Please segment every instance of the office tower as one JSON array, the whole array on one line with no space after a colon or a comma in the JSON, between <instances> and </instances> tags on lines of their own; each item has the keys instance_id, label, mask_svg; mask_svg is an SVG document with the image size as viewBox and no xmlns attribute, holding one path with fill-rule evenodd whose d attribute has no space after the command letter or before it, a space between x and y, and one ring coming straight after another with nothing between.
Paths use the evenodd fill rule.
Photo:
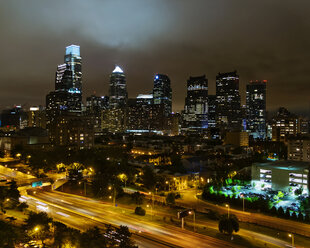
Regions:
<instances>
[{"instance_id":1,"label":"office tower","mask_svg":"<svg viewBox=\"0 0 310 248\"><path fill-rule=\"evenodd\" d=\"M305 161L310 162L310 136L308 135L295 135L297 136L292 136L288 138L288 157L287 155L288 160L301 161Z\"/></svg>"},{"instance_id":2,"label":"office tower","mask_svg":"<svg viewBox=\"0 0 310 248\"><path fill-rule=\"evenodd\" d=\"M64 64L58 65L55 78L55 91L50 92L46 97L47 128L49 131L49 137L50 141L53 145L66 146L74 146L80 149L89 148L93 145L93 139L94 135L92 119L88 116L81 116L82 110L82 75L81 64L80 47L75 45L71 45L66 48L64 59Z\"/></svg>"},{"instance_id":3,"label":"office tower","mask_svg":"<svg viewBox=\"0 0 310 248\"><path fill-rule=\"evenodd\" d=\"M44 108L40 106L34 106L29 108L29 111L26 111L27 117L27 127L35 127L46 128L46 112Z\"/></svg>"},{"instance_id":4,"label":"office tower","mask_svg":"<svg viewBox=\"0 0 310 248\"><path fill-rule=\"evenodd\" d=\"M272 141L276 141L287 142L287 137L292 136L299 134L307 134L307 132L304 128L304 124L307 124L307 121L300 117L296 115L289 112L286 108L282 107L280 107L277 113L272 119Z\"/></svg>"},{"instance_id":5,"label":"office tower","mask_svg":"<svg viewBox=\"0 0 310 248\"><path fill-rule=\"evenodd\" d=\"M186 131L191 131L198 132L205 131L208 127L208 81L204 75L197 77L190 77L187 82L187 96L185 100L185 105L183 115L183 129Z\"/></svg>"},{"instance_id":6,"label":"office tower","mask_svg":"<svg viewBox=\"0 0 310 248\"><path fill-rule=\"evenodd\" d=\"M171 114L172 110L172 91L169 77L166 75L160 74L156 74L154 79L154 83L153 94L154 104L163 104L164 106L165 112L165 117L167 117Z\"/></svg>"},{"instance_id":7,"label":"office tower","mask_svg":"<svg viewBox=\"0 0 310 248\"><path fill-rule=\"evenodd\" d=\"M239 91L239 76L236 71L232 71L234 72L220 73L216 77L216 86L217 108L217 123L219 128L229 130L241 130L241 124L242 120L241 115L241 101Z\"/></svg>"},{"instance_id":8,"label":"office tower","mask_svg":"<svg viewBox=\"0 0 310 248\"><path fill-rule=\"evenodd\" d=\"M93 126L95 133L95 135L100 135L102 130L101 128L102 124L102 114L104 110L108 109L109 103L109 97L107 96L100 96L91 95L91 96L86 98L86 109L85 114L91 118L92 120Z\"/></svg>"},{"instance_id":9,"label":"office tower","mask_svg":"<svg viewBox=\"0 0 310 248\"><path fill-rule=\"evenodd\" d=\"M1 116L0 125L1 127L8 130L22 129L27 126L26 125L25 120L27 120L27 115L20 105L16 106L13 107L15 108L7 109L6 109L1 112Z\"/></svg>"},{"instance_id":10,"label":"office tower","mask_svg":"<svg viewBox=\"0 0 310 248\"><path fill-rule=\"evenodd\" d=\"M261 81L251 81L246 87L246 111L247 127L247 131L252 135L254 139L266 139L266 86L267 80Z\"/></svg>"},{"instance_id":11,"label":"office tower","mask_svg":"<svg viewBox=\"0 0 310 248\"><path fill-rule=\"evenodd\" d=\"M153 104L153 95L149 94L139 94L136 98L128 100L127 110L126 117L126 128L127 132L134 132L138 133L149 132L161 132L164 128L165 120L164 115L165 111L164 104Z\"/></svg>"},{"instance_id":12,"label":"office tower","mask_svg":"<svg viewBox=\"0 0 310 248\"><path fill-rule=\"evenodd\" d=\"M61 146L65 146L71 148L84 149L93 147L94 143L94 132L92 120L89 117L77 115L70 113L63 115L59 115L55 117L55 121L50 125L49 130L49 138L50 142L54 145Z\"/></svg>"},{"instance_id":13,"label":"office tower","mask_svg":"<svg viewBox=\"0 0 310 248\"><path fill-rule=\"evenodd\" d=\"M208 95L208 127L211 128L215 128L216 126L216 107L217 103L216 99L216 95Z\"/></svg>"},{"instance_id":14,"label":"office tower","mask_svg":"<svg viewBox=\"0 0 310 248\"><path fill-rule=\"evenodd\" d=\"M86 112L89 114L96 114L100 112L100 111L108 108L109 106L109 97L107 96L99 96L91 95L91 96L86 98Z\"/></svg>"},{"instance_id":15,"label":"office tower","mask_svg":"<svg viewBox=\"0 0 310 248\"><path fill-rule=\"evenodd\" d=\"M53 121L56 116L67 112L80 114L82 110L82 75L81 66L80 47L76 45L71 45L66 47L66 52L64 58L64 63L57 66L57 69L55 77L55 91L50 92L46 97L46 109L48 118L46 123L48 124Z\"/></svg>"},{"instance_id":16,"label":"office tower","mask_svg":"<svg viewBox=\"0 0 310 248\"><path fill-rule=\"evenodd\" d=\"M117 65L110 76L109 100L109 107L113 109L118 108L123 108L126 106L128 97L126 85L126 80L125 75L121 68Z\"/></svg>"}]
</instances>

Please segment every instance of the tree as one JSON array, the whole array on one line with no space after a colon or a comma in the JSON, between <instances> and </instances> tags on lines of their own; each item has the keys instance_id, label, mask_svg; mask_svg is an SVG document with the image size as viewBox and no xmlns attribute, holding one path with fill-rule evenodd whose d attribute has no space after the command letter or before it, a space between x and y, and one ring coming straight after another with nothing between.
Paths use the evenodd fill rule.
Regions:
<instances>
[{"instance_id":1,"label":"tree","mask_svg":"<svg viewBox=\"0 0 310 248\"><path fill-rule=\"evenodd\" d=\"M294 193L297 197L298 196L302 194L303 190L303 188L301 187L297 189L294 191Z\"/></svg>"},{"instance_id":2,"label":"tree","mask_svg":"<svg viewBox=\"0 0 310 248\"><path fill-rule=\"evenodd\" d=\"M137 248L131 238L131 234L127 226L122 226L122 225L118 228L116 238L121 241L119 245L120 248Z\"/></svg>"},{"instance_id":3,"label":"tree","mask_svg":"<svg viewBox=\"0 0 310 248\"><path fill-rule=\"evenodd\" d=\"M1 220L0 221L0 247L14 248L16 246L14 246L16 238L16 234L12 226L9 224Z\"/></svg>"},{"instance_id":4,"label":"tree","mask_svg":"<svg viewBox=\"0 0 310 248\"><path fill-rule=\"evenodd\" d=\"M136 207L135 210L135 214L138 215L145 216L145 212L146 213L145 209L144 209L141 207Z\"/></svg>"},{"instance_id":5,"label":"tree","mask_svg":"<svg viewBox=\"0 0 310 248\"><path fill-rule=\"evenodd\" d=\"M239 230L239 224L238 220L236 216L231 214L229 217L229 219L227 215L222 215L219 221L219 231L222 233L226 233L230 235L234 232L238 232Z\"/></svg>"},{"instance_id":6,"label":"tree","mask_svg":"<svg viewBox=\"0 0 310 248\"><path fill-rule=\"evenodd\" d=\"M82 164L78 163L71 163L68 167L68 176L70 180L81 180L83 177L82 170L83 172L84 166Z\"/></svg>"},{"instance_id":7,"label":"tree","mask_svg":"<svg viewBox=\"0 0 310 248\"><path fill-rule=\"evenodd\" d=\"M17 207L17 209L20 211L25 211L23 210L29 207L27 203L25 202L20 203Z\"/></svg>"},{"instance_id":8,"label":"tree","mask_svg":"<svg viewBox=\"0 0 310 248\"><path fill-rule=\"evenodd\" d=\"M50 227L52 223L52 218L48 217L48 215L44 212L37 213L31 212L30 213L28 217L25 221L26 222L25 227L27 228L28 232L29 235L41 240L43 247L45 247L45 245L44 241L49 237L50 237L51 232L50 231Z\"/></svg>"},{"instance_id":9,"label":"tree","mask_svg":"<svg viewBox=\"0 0 310 248\"><path fill-rule=\"evenodd\" d=\"M143 172L142 179L143 185L148 189L152 190L154 187L156 183L156 176L152 168L148 166L147 166L143 168Z\"/></svg>"},{"instance_id":10,"label":"tree","mask_svg":"<svg viewBox=\"0 0 310 248\"><path fill-rule=\"evenodd\" d=\"M134 192L131 196L133 200L134 200L137 205L142 205L144 199L144 195L139 192Z\"/></svg>"},{"instance_id":11,"label":"tree","mask_svg":"<svg viewBox=\"0 0 310 248\"><path fill-rule=\"evenodd\" d=\"M284 215L284 211L282 207L279 207L278 210L278 215L279 217L283 217Z\"/></svg>"},{"instance_id":12,"label":"tree","mask_svg":"<svg viewBox=\"0 0 310 248\"><path fill-rule=\"evenodd\" d=\"M16 207L18 205L20 196L20 193L18 189L16 181L15 182L14 180L9 183L9 189L7 190L6 197L11 200L10 201L12 207Z\"/></svg>"},{"instance_id":13,"label":"tree","mask_svg":"<svg viewBox=\"0 0 310 248\"><path fill-rule=\"evenodd\" d=\"M304 217L302 213L300 211L298 214L298 221L301 221L301 223L304 219Z\"/></svg>"},{"instance_id":14,"label":"tree","mask_svg":"<svg viewBox=\"0 0 310 248\"><path fill-rule=\"evenodd\" d=\"M54 245L53 247L61 248L66 247L77 247L80 242L81 235L79 231L75 229L67 227L65 224L59 222L55 222L53 223L54 229Z\"/></svg>"},{"instance_id":15,"label":"tree","mask_svg":"<svg viewBox=\"0 0 310 248\"><path fill-rule=\"evenodd\" d=\"M166 198L166 203L169 205L174 205L175 203L175 193L171 193L173 192L169 193L168 194Z\"/></svg>"},{"instance_id":16,"label":"tree","mask_svg":"<svg viewBox=\"0 0 310 248\"><path fill-rule=\"evenodd\" d=\"M97 248L106 247L106 239L101 231L98 227L94 227L90 229L89 229L84 233L82 233L81 240L81 247L84 248L90 248L88 247Z\"/></svg>"}]
</instances>

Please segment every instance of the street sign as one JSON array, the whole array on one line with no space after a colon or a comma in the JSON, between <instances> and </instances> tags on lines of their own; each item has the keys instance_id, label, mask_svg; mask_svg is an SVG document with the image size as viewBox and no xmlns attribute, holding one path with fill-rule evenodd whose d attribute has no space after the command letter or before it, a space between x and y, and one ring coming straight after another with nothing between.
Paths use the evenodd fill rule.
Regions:
<instances>
[{"instance_id":1,"label":"street sign","mask_svg":"<svg viewBox=\"0 0 310 248\"><path fill-rule=\"evenodd\" d=\"M39 187L43 185L42 181L37 181L39 182L32 182L32 187Z\"/></svg>"}]
</instances>

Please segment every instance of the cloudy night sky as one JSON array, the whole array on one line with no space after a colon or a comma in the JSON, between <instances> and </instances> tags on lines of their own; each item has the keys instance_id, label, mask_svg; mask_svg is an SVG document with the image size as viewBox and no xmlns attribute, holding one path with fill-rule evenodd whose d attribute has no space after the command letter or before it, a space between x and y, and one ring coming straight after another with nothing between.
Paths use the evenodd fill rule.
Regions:
<instances>
[{"instance_id":1,"label":"cloudy night sky","mask_svg":"<svg viewBox=\"0 0 310 248\"><path fill-rule=\"evenodd\" d=\"M55 74L57 65L63 63L65 46L72 44L80 45L83 67L83 98L95 92L98 96L108 94L109 75L116 64L120 65L126 74L129 97L134 97L141 93L148 93L152 90L154 73L168 74L172 82L174 112L183 109L186 92L186 81L188 77L205 74L209 80L209 94L215 94L215 78L217 73L237 70L240 76L240 88L243 104L245 99L245 85L250 80L268 80L267 93L267 109L272 111L282 105L292 111L310 113L310 0L263 0L257 1L235 0L68 0L29 0L25 1L11 0L0 0L0 45L1 49L0 62L0 110L16 104L28 105L45 105L45 95L54 89Z\"/></svg>"}]
</instances>

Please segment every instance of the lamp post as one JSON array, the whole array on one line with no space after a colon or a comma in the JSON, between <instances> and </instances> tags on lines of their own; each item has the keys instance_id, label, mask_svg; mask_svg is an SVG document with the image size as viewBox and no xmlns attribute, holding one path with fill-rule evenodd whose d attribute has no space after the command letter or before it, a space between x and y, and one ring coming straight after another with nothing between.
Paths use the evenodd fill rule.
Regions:
<instances>
[{"instance_id":1,"label":"lamp post","mask_svg":"<svg viewBox=\"0 0 310 248\"><path fill-rule=\"evenodd\" d=\"M151 221L153 218L153 206L148 204L147 207L147 208L151 208Z\"/></svg>"},{"instance_id":2,"label":"lamp post","mask_svg":"<svg viewBox=\"0 0 310 248\"><path fill-rule=\"evenodd\" d=\"M113 199L113 204L115 207L116 197L116 190L114 184L113 187L113 196L111 195L110 194L109 199ZM111 191L112 190L112 186L109 186L108 189L109 190Z\"/></svg>"},{"instance_id":3,"label":"lamp post","mask_svg":"<svg viewBox=\"0 0 310 248\"><path fill-rule=\"evenodd\" d=\"M168 190L170 193L170 185L169 181L164 182L168 185Z\"/></svg>"},{"instance_id":4,"label":"lamp post","mask_svg":"<svg viewBox=\"0 0 310 248\"><path fill-rule=\"evenodd\" d=\"M242 193L241 198L242 196L243 206L243 213L245 211L245 207L244 202L245 204L244 199L244 195Z\"/></svg>"},{"instance_id":5,"label":"lamp post","mask_svg":"<svg viewBox=\"0 0 310 248\"><path fill-rule=\"evenodd\" d=\"M189 211L190 216L192 213L193 215L193 222L194 232L196 232L196 223L195 210L193 210Z\"/></svg>"},{"instance_id":6,"label":"lamp post","mask_svg":"<svg viewBox=\"0 0 310 248\"><path fill-rule=\"evenodd\" d=\"M293 248L295 247L294 244L294 234L293 233L288 235L290 236L288 237L291 237L292 245Z\"/></svg>"},{"instance_id":7,"label":"lamp post","mask_svg":"<svg viewBox=\"0 0 310 248\"><path fill-rule=\"evenodd\" d=\"M228 208L228 220L229 218L229 212L230 208L228 204L224 205Z\"/></svg>"}]
</instances>

